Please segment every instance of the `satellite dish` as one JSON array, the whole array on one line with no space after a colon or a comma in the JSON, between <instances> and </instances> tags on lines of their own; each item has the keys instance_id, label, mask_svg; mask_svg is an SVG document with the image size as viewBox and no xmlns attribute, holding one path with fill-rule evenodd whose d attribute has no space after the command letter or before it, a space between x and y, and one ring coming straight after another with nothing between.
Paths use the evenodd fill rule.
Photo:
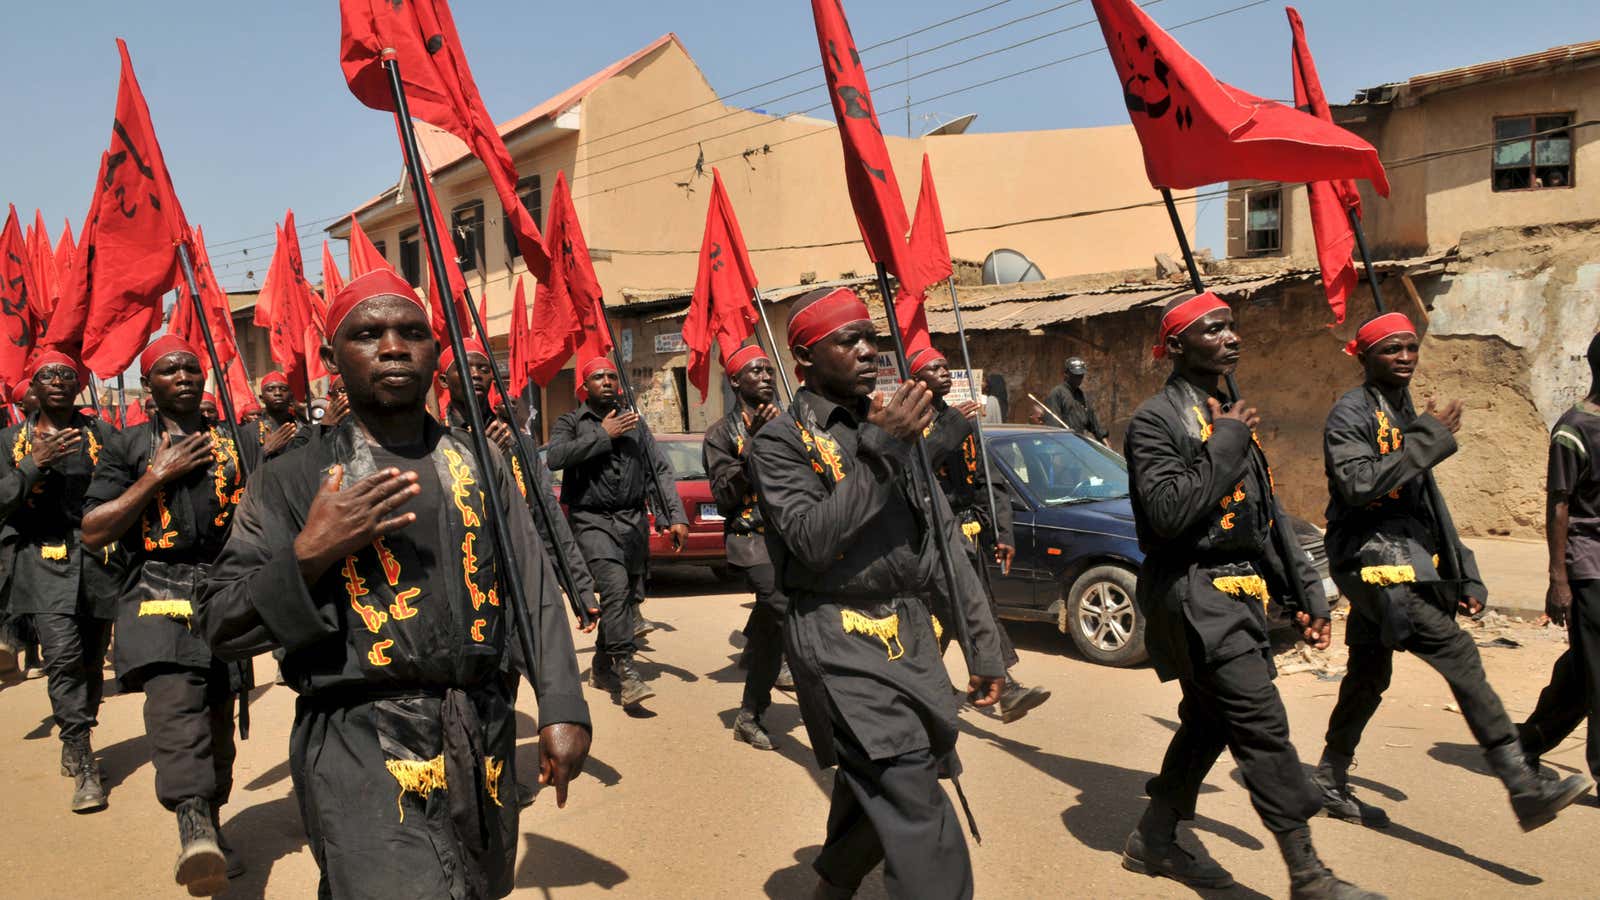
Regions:
<instances>
[{"instance_id":1,"label":"satellite dish","mask_svg":"<svg viewBox=\"0 0 1600 900\"><path fill-rule=\"evenodd\" d=\"M990 253L982 265L982 283L987 285L1020 283L1045 280L1043 273L1034 263L1021 253L1010 249L1000 249Z\"/></svg>"},{"instance_id":2,"label":"satellite dish","mask_svg":"<svg viewBox=\"0 0 1600 900\"><path fill-rule=\"evenodd\" d=\"M965 114L938 126L922 135L924 138L934 136L964 134L976 118L978 114Z\"/></svg>"}]
</instances>

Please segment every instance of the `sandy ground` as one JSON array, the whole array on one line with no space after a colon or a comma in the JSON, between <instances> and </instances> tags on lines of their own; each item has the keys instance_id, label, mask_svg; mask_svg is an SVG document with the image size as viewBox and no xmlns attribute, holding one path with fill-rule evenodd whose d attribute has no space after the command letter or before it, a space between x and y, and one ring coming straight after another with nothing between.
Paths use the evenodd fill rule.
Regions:
<instances>
[{"instance_id":1,"label":"sandy ground","mask_svg":"<svg viewBox=\"0 0 1600 900\"><path fill-rule=\"evenodd\" d=\"M793 701L782 697L768 717L781 751L764 754L732 741L727 730L738 704L742 674L733 664L749 596L725 590L698 570L684 570L654 584L649 613L674 629L654 636L642 667L660 692L645 714L630 718L604 695L588 690L597 728L593 754L564 811L545 793L523 815L516 897L803 897L811 885L808 867L823 833L831 775L815 769ZM1188 897L1195 892L1122 871L1117 851L1142 809L1141 789L1174 729L1178 691L1146 670L1111 670L1084 663L1049 626L1011 626L1022 651L1021 677L1055 689L1051 703L1012 726L971 710L963 715L964 782L986 841L973 851L979 897ZM1402 656L1388 700L1367 734L1355 777L1367 798L1388 807L1396 823L1384 832L1320 818L1312 824L1323 855L1340 873L1397 897L1570 897L1597 894L1587 857L1574 849L1592 845L1600 820L1592 794L1550 827L1523 836L1437 675ZM177 838L172 817L157 806L138 696L109 697L95 737L112 796L108 811L80 818L65 809L71 783L58 775L44 684L42 680L0 685L0 773L3 777L2 897L56 898L185 896L170 880ZM284 756L294 695L283 687L267 687L254 699L255 735L240 748L235 800L224 812L227 830L251 867L225 897L313 897L317 871L303 841ZM1288 883L1270 837L1252 810L1226 755L1208 780L1194 834L1240 881L1222 897L1286 896ZM1513 626L1520 647L1483 650L1489 673L1515 719L1527 713L1564 643L1558 631ZM1338 684L1300 673L1279 681L1303 755L1314 757ZM1583 745L1571 739L1547 760L1565 772L1583 768ZM525 773L537 755L531 718L518 757ZM861 896L883 897L883 881L874 874ZM580 639L580 663L587 669L590 640ZM263 660L257 675L270 683L273 663Z\"/></svg>"}]
</instances>

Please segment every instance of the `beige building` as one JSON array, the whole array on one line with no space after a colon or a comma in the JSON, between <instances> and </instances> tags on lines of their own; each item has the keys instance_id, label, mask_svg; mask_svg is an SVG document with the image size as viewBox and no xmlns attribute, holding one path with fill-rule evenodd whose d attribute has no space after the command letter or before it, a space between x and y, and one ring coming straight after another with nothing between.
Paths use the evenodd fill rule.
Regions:
<instances>
[{"instance_id":1,"label":"beige building","mask_svg":"<svg viewBox=\"0 0 1600 900\"><path fill-rule=\"evenodd\" d=\"M800 115L776 116L724 104L676 36L669 34L500 126L521 177L525 203L542 226L556 173L566 172L608 303L624 308L635 297L692 288L714 167L720 168L763 286L780 287L870 273L844 183L840 145L833 121ZM908 211L915 209L923 153L931 158L954 256L979 261L999 247L1021 251L1051 277L1146 266L1157 252L1176 252L1168 220L1161 206L1120 209L1156 199L1146 180L1136 134L1126 127L987 134L935 134L914 140L887 138ZM508 241L498 200L483 168L452 135L419 124L420 137L444 215L457 233L457 250L473 292L490 296L489 331L503 341L514 280L527 272ZM630 308L618 309L618 328L637 333L634 358L643 406L667 408L655 425L674 431L721 413L720 397L685 419L681 354L660 327L648 324ZM408 185L396 183L353 212L363 228L401 273L420 287L427 276ZM571 405L570 371L547 391L547 421ZM328 229L335 238L348 235L347 219ZM649 389L677 396L650 398Z\"/></svg>"}]
</instances>

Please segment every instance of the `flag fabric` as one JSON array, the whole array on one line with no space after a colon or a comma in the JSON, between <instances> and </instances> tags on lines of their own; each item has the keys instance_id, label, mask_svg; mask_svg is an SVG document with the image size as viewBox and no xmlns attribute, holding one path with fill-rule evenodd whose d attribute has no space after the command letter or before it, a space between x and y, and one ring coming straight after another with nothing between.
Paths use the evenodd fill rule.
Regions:
<instances>
[{"instance_id":1,"label":"flag fabric","mask_svg":"<svg viewBox=\"0 0 1600 900\"><path fill-rule=\"evenodd\" d=\"M1358 282L1353 259L1357 238L1349 214L1361 215L1361 197L1356 184L1348 178L1307 183L1312 228L1325 292L1337 325L1345 320L1348 299ZM1332 117L1304 32L1303 23L1297 11L1289 6L1287 13L1292 33L1292 72L1295 105L1321 120L1332 122Z\"/></svg>"},{"instance_id":2,"label":"flag fabric","mask_svg":"<svg viewBox=\"0 0 1600 900\"><path fill-rule=\"evenodd\" d=\"M908 357L916 351L933 347L926 314L926 292L929 287L951 277L953 273L953 264L942 214L933 178L930 158L925 153L918 202L909 237L906 270L902 277L895 301L896 315L901 328Z\"/></svg>"},{"instance_id":3,"label":"flag fabric","mask_svg":"<svg viewBox=\"0 0 1600 900\"><path fill-rule=\"evenodd\" d=\"M529 362L528 357L529 327L523 279L518 277L515 285L510 324L508 329L509 371L508 388L516 398L524 396L529 383Z\"/></svg>"},{"instance_id":4,"label":"flag fabric","mask_svg":"<svg viewBox=\"0 0 1600 900\"><path fill-rule=\"evenodd\" d=\"M1218 81L1131 0L1093 0L1129 114L1140 139L1148 177L1154 188L1181 189L1239 179L1309 182L1343 178L1365 178L1384 196L1388 195L1388 181L1375 149L1368 142L1333 124Z\"/></svg>"},{"instance_id":5,"label":"flag fabric","mask_svg":"<svg viewBox=\"0 0 1600 900\"><path fill-rule=\"evenodd\" d=\"M70 220L64 220L64 227L54 252L59 289L64 292L71 278L77 246Z\"/></svg>"},{"instance_id":6,"label":"flag fabric","mask_svg":"<svg viewBox=\"0 0 1600 900\"><path fill-rule=\"evenodd\" d=\"M393 267L370 240L353 214L350 218L351 227L348 242L348 263L352 280L375 270L383 270L394 271Z\"/></svg>"},{"instance_id":7,"label":"flag fabric","mask_svg":"<svg viewBox=\"0 0 1600 900\"><path fill-rule=\"evenodd\" d=\"M740 227L718 171L713 168L713 185L700 255L697 279L682 334L688 349L687 379L699 389L703 404L707 396L713 344L719 351L723 360L728 359L754 332L758 317L751 301L758 283Z\"/></svg>"},{"instance_id":8,"label":"flag fabric","mask_svg":"<svg viewBox=\"0 0 1600 900\"><path fill-rule=\"evenodd\" d=\"M250 385L247 373L244 368L242 359L237 358L229 362L223 362L228 395L235 408L235 415L242 421L243 417L262 408Z\"/></svg>"},{"instance_id":9,"label":"flag fabric","mask_svg":"<svg viewBox=\"0 0 1600 900\"><path fill-rule=\"evenodd\" d=\"M857 221L870 257L904 281L906 238L910 225L860 57L843 11L842 0L811 0L822 62L843 148L847 185Z\"/></svg>"},{"instance_id":10,"label":"flag fabric","mask_svg":"<svg viewBox=\"0 0 1600 900\"><path fill-rule=\"evenodd\" d=\"M345 281L338 268L328 241L324 239L322 245L322 262L323 300L325 306L331 305L333 299L344 286Z\"/></svg>"},{"instance_id":11,"label":"flag fabric","mask_svg":"<svg viewBox=\"0 0 1600 900\"><path fill-rule=\"evenodd\" d=\"M315 328L315 309L320 302L304 276L292 211L289 211L284 225L278 226L276 250L260 293L253 323L268 330L270 356L286 375L297 400L308 400L307 330Z\"/></svg>"},{"instance_id":12,"label":"flag fabric","mask_svg":"<svg viewBox=\"0 0 1600 900\"><path fill-rule=\"evenodd\" d=\"M38 291L24 235L15 208L11 206L0 236L0 331L4 332L0 344L0 380L8 389L21 383L23 373L34 351L37 340L38 325L33 298Z\"/></svg>"},{"instance_id":13,"label":"flag fabric","mask_svg":"<svg viewBox=\"0 0 1600 900\"><path fill-rule=\"evenodd\" d=\"M171 181L124 41L116 40L121 58L121 77L110 148L102 166L94 208L99 212L84 228L88 249L80 253L79 268L84 270L88 301L83 332L83 359L89 369L106 379L126 370L162 321L162 296L180 281L176 247L190 232Z\"/></svg>"},{"instance_id":14,"label":"flag fabric","mask_svg":"<svg viewBox=\"0 0 1600 900\"><path fill-rule=\"evenodd\" d=\"M442 214L430 177L423 180L427 188L426 203L440 241L450 295L456 305L457 321L461 323L464 336L472 336L471 316L465 300L467 285L460 267L452 232ZM444 316L444 307L437 297L437 279L433 272L432 256L424 242L420 252L426 260L429 277L425 284L425 292L430 301L433 329L441 344L450 342Z\"/></svg>"},{"instance_id":15,"label":"flag fabric","mask_svg":"<svg viewBox=\"0 0 1600 900\"><path fill-rule=\"evenodd\" d=\"M518 178L511 156L476 87L447 0L412 0L406 4L389 0L341 0L341 65L352 93L370 108L396 112L388 75L381 64L386 55L392 55L399 68L410 114L460 137L485 167L517 239L519 250L529 269L541 283L548 279L550 259L538 228L516 193Z\"/></svg>"},{"instance_id":16,"label":"flag fabric","mask_svg":"<svg viewBox=\"0 0 1600 900\"><path fill-rule=\"evenodd\" d=\"M226 368L239 354L231 309L225 293L219 288L204 240L203 228L196 227L192 239L187 242L191 264L213 342L217 352L219 363ZM168 332L183 338L199 349L204 347L204 337L195 314L195 303L185 278L180 282L178 300L168 323ZM201 353L201 368L209 373L211 367L209 353Z\"/></svg>"},{"instance_id":17,"label":"flag fabric","mask_svg":"<svg viewBox=\"0 0 1600 900\"><path fill-rule=\"evenodd\" d=\"M539 281L532 313L528 345L530 377L545 387L576 353L580 365L591 359L609 354L613 346L603 318L603 298L564 174L558 173L548 216L549 229L545 237L550 257L549 279Z\"/></svg>"},{"instance_id":18,"label":"flag fabric","mask_svg":"<svg viewBox=\"0 0 1600 900\"><path fill-rule=\"evenodd\" d=\"M29 299L34 303L35 320L39 322L47 321L60 297L60 275L56 265L54 252L41 211L36 210L35 222L29 232L28 247L31 268L34 275L37 294Z\"/></svg>"}]
</instances>

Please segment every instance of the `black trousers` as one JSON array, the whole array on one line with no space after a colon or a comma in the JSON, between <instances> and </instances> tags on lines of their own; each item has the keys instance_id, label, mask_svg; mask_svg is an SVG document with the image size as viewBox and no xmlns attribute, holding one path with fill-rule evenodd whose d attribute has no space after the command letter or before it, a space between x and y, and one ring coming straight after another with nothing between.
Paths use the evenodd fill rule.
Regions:
<instances>
[{"instance_id":1,"label":"black trousers","mask_svg":"<svg viewBox=\"0 0 1600 900\"><path fill-rule=\"evenodd\" d=\"M214 660L209 670L173 666L149 673L144 682L144 718L155 770L157 798L166 809L174 810L182 801L199 797L219 807L226 803L231 793L234 756L234 697L225 664Z\"/></svg>"},{"instance_id":2,"label":"black trousers","mask_svg":"<svg viewBox=\"0 0 1600 900\"><path fill-rule=\"evenodd\" d=\"M1197 663L1194 676L1179 679L1183 697L1178 710L1180 725L1168 748L1160 772L1146 784L1152 802L1177 810L1181 820L1193 819L1200 786L1225 747L1231 751L1255 809L1268 829L1278 834L1302 827L1322 807L1290 740L1287 715L1273 681L1272 666L1261 652L1252 652L1213 665ZM1189 637L1196 662L1205 657L1192 630Z\"/></svg>"},{"instance_id":3,"label":"black trousers","mask_svg":"<svg viewBox=\"0 0 1600 900\"><path fill-rule=\"evenodd\" d=\"M601 611L597 640L597 653L612 658L630 658L637 652L637 642L634 636L639 604L643 603L645 587L645 572L630 572L625 564L605 558L590 559L588 564L599 594Z\"/></svg>"},{"instance_id":4,"label":"black trousers","mask_svg":"<svg viewBox=\"0 0 1600 900\"><path fill-rule=\"evenodd\" d=\"M31 617L41 645L52 713L62 742L86 739L97 724L97 715L103 695L103 668L112 629L112 621L91 616L35 613Z\"/></svg>"},{"instance_id":5,"label":"black trousers","mask_svg":"<svg viewBox=\"0 0 1600 900\"><path fill-rule=\"evenodd\" d=\"M984 553L993 558L994 549L992 545L981 546L970 539L964 542L968 557L984 587L985 593L998 635L1004 665L1008 672L1018 664L1019 658L1012 641L1001 619L990 581L990 575L983 557ZM946 635L953 638L953 628L946 622Z\"/></svg>"},{"instance_id":6,"label":"black trousers","mask_svg":"<svg viewBox=\"0 0 1600 900\"><path fill-rule=\"evenodd\" d=\"M1374 641L1352 639L1347 671L1326 733L1327 750L1344 757L1353 757L1367 723L1375 713L1392 678L1394 649L1406 650L1424 661L1445 679L1475 740L1486 750L1511 743L1517 736L1503 705L1487 681L1476 644L1452 617L1421 591L1430 589L1389 589L1389 603L1402 603L1412 631L1399 648L1392 649ZM1376 629L1357 628L1355 617L1364 614L1359 605L1352 614L1351 634L1376 635Z\"/></svg>"},{"instance_id":7,"label":"black trousers","mask_svg":"<svg viewBox=\"0 0 1600 900\"><path fill-rule=\"evenodd\" d=\"M747 670L741 707L759 716L771 705L773 688L781 671L784 651L783 625L788 603L777 585L775 570L771 563L750 567L739 567L757 598L744 630L747 640L745 655Z\"/></svg>"},{"instance_id":8,"label":"black trousers","mask_svg":"<svg viewBox=\"0 0 1600 900\"><path fill-rule=\"evenodd\" d=\"M870 760L845 728L834 728L834 745L838 760L824 846L813 867L821 877L837 887L854 889L881 860L885 865L885 880L890 897L935 900L942 898L972 898L974 887L969 852L955 811L939 782L937 762L926 748L884 760Z\"/></svg>"},{"instance_id":9,"label":"black trousers","mask_svg":"<svg viewBox=\"0 0 1600 900\"><path fill-rule=\"evenodd\" d=\"M1534 711L1519 729L1522 746L1528 755L1539 758L1560 744L1584 719L1588 719L1586 760L1591 774L1600 779L1600 723L1594 713L1600 694L1600 580L1572 582L1573 605L1568 618L1569 648L1555 663L1549 684L1542 692Z\"/></svg>"}]
</instances>

